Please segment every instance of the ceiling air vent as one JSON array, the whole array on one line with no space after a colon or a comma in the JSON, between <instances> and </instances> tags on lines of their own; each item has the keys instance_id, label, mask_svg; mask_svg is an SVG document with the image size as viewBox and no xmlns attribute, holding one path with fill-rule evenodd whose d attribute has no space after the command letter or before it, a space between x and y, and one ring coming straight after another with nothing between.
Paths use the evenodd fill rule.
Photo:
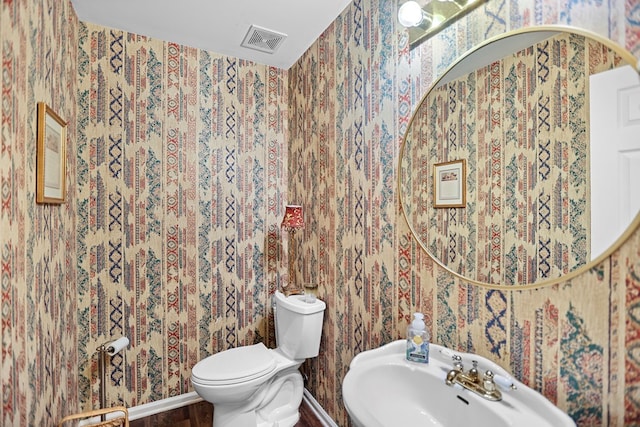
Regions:
<instances>
[{"instance_id":1,"label":"ceiling air vent","mask_svg":"<svg viewBox=\"0 0 640 427\"><path fill-rule=\"evenodd\" d=\"M287 36L286 34L281 33L254 25L252 25L246 35L241 45L241 46L257 50L268 53L274 53Z\"/></svg>"}]
</instances>

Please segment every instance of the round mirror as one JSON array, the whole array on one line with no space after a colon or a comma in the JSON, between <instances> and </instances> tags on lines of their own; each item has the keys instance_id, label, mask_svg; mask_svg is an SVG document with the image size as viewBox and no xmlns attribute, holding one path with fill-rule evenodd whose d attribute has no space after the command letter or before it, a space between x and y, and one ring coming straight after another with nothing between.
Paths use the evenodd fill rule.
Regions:
<instances>
[{"instance_id":1,"label":"round mirror","mask_svg":"<svg viewBox=\"0 0 640 427\"><path fill-rule=\"evenodd\" d=\"M461 57L434 84L417 107L406 132L400 157L399 190L402 209L411 230L419 243L440 265L469 282L493 286L529 285L542 286L578 274L601 260L623 241L640 222L638 185L633 186L640 178L640 82L633 55L608 40L583 31L561 27L549 26L527 28L489 40Z\"/></svg>"}]
</instances>

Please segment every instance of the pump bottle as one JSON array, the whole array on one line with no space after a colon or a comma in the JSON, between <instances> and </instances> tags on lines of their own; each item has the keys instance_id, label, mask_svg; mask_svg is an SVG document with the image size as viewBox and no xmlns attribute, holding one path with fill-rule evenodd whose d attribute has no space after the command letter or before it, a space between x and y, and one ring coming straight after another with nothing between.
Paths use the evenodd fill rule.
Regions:
<instances>
[{"instance_id":1,"label":"pump bottle","mask_svg":"<svg viewBox=\"0 0 640 427\"><path fill-rule=\"evenodd\" d=\"M429 363L429 341L430 337L429 333L426 329L424 321L424 315L421 313L414 313L414 318L407 331L407 339L406 358L410 361L422 363Z\"/></svg>"}]
</instances>

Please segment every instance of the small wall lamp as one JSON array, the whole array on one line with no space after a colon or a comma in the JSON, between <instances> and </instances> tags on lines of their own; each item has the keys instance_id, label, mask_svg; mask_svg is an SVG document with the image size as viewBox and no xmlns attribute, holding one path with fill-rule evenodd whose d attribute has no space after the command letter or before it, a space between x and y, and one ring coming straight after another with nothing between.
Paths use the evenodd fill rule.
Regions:
<instances>
[{"instance_id":1,"label":"small wall lamp","mask_svg":"<svg viewBox=\"0 0 640 427\"><path fill-rule=\"evenodd\" d=\"M304 228L303 209L301 205L287 205L285 209L285 215L281 224L281 228L289 233L289 243L288 266L289 279L288 280L288 287L294 283L294 276L295 278L294 268L296 259L294 235L296 230ZM289 293L300 289L294 289L296 286L292 286L287 291Z\"/></svg>"},{"instance_id":2,"label":"small wall lamp","mask_svg":"<svg viewBox=\"0 0 640 427\"><path fill-rule=\"evenodd\" d=\"M441 29L450 24L487 0L420 0L418 1L410 0L402 3L398 10L398 20L400 24L408 29L409 35L409 41L411 48L415 47L423 41L436 33Z\"/></svg>"},{"instance_id":3,"label":"small wall lamp","mask_svg":"<svg viewBox=\"0 0 640 427\"><path fill-rule=\"evenodd\" d=\"M422 8L417 1L408 1L401 5L398 11L398 19L401 25L405 27L416 27L422 24L425 20L429 20L431 19L427 14Z\"/></svg>"},{"instance_id":4,"label":"small wall lamp","mask_svg":"<svg viewBox=\"0 0 640 427\"><path fill-rule=\"evenodd\" d=\"M301 205L287 205L285 209L285 215L282 222L281 226L284 230L289 232L304 228L303 210Z\"/></svg>"}]
</instances>

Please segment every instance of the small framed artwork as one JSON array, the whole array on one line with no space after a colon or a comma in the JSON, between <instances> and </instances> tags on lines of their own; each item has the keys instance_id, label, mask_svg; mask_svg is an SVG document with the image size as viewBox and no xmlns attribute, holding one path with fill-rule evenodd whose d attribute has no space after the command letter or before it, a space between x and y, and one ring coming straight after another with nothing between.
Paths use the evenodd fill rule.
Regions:
<instances>
[{"instance_id":1,"label":"small framed artwork","mask_svg":"<svg viewBox=\"0 0 640 427\"><path fill-rule=\"evenodd\" d=\"M434 182L434 208L466 207L466 160L457 160L448 162L435 164L433 176Z\"/></svg>"},{"instance_id":2,"label":"small framed artwork","mask_svg":"<svg viewBox=\"0 0 640 427\"><path fill-rule=\"evenodd\" d=\"M36 175L36 203L60 204L65 202L66 188L66 131L67 125L45 102L38 102L37 107L37 152Z\"/></svg>"}]
</instances>

